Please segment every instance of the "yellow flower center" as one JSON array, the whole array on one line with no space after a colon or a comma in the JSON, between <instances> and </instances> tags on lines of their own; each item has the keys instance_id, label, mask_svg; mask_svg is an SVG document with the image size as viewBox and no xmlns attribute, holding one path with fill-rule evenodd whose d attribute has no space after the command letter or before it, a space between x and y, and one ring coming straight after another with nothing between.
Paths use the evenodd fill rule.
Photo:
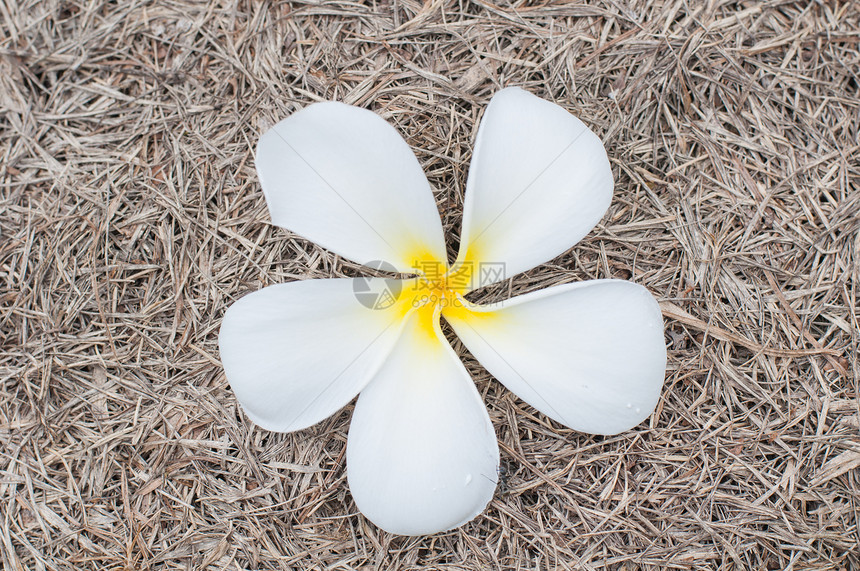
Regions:
<instances>
[{"instance_id":1,"label":"yellow flower center","mask_svg":"<svg viewBox=\"0 0 860 571\"><path fill-rule=\"evenodd\" d=\"M423 262L421 266L415 268L422 274L407 284L400 300L405 316L412 310L417 310L420 327L432 340L436 340L435 326L442 311L460 309L464 308L464 301L462 296L470 289L472 276L472 264L463 264L448 270L446 265L435 262Z\"/></svg>"}]
</instances>

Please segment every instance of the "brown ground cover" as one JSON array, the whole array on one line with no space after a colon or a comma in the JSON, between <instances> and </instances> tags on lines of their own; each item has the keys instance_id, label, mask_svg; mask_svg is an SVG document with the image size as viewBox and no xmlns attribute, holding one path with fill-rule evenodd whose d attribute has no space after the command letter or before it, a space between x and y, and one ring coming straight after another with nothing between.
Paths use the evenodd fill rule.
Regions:
<instances>
[{"instance_id":1,"label":"brown ground cover","mask_svg":"<svg viewBox=\"0 0 860 571\"><path fill-rule=\"evenodd\" d=\"M860 569L860 408L858 404L858 284L860 280L860 55L860 9L852 2L621 0L562 2L402 0L270 3L250 2L0 1L0 564L8 570L200 569ZM314 428L287 436L256 429L238 408L218 362L217 331L227 305L264 285L299 279L358 275L359 267L270 224L252 160L257 138L269 125L313 101L333 99L373 109L400 129L428 173L452 247L459 229L465 181L474 136L483 109L496 89L518 84L575 112L603 138L617 177L614 202L599 227L565 255L481 295L489 301L553 284L602 277L628 278L648 287L663 304L670 361L662 400L649 422L616 437L592 437L561 428L515 398L467 356L501 441L503 482L485 514L458 530L432 537L404 538L383 533L357 513L346 485L344 455L351 406Z\"/></svg>"}]
</instances>

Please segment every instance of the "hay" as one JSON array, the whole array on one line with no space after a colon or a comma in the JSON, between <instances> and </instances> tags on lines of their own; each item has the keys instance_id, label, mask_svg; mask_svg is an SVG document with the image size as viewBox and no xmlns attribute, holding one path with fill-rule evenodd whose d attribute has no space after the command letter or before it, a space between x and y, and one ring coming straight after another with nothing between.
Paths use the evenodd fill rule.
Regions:
<instances>
[{"instance_id":1,"label":"hay","mask_svg":"<svg viewBox=\"0 0 860 571\"><path fill-rule=\"evenodd\" d=\"M0 476L0 560L5 569L715 569L859 569L860 457L858 362L860 56L860 13L852 2L596 1L592 3L381 0L367 5L343 1L319 3L95 2L0 2ZM482 109L502 85L521 85L576 112L602 136L617 179L615 202L599 227L569 253L482 295L486 301L563 282L611 276L643 283L664 302L670 363L663 398L651 421L615 438L592 437L561 428L515 398L468 358L501 440L504 482L485 514L457 531L426 538L400 538L381 532L357 513L346 486L343 454L351 407L304 433L280 436L255 428L240 412L219 365L216 338L221 316L230 302L262 286L296 279L356 275L358 267L269 224L251 154L261 131L312 100L335 99L371 108L396 125L413 147L430 178L452 247L458 230L471 145Z\"/></svg>"}]
</instances>

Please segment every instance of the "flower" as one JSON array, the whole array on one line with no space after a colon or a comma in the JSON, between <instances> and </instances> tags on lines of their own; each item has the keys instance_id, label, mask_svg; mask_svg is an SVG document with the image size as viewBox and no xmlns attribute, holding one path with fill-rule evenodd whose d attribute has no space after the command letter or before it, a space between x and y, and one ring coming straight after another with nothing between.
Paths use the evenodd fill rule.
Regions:
<instances>
[{"instance_id":1,"label":"flower","mask_svg":"<svg viewBox=\"0 0 860 571\"><path fill-rule=\"evenodd\" d=\"M659 399L666 363L661 311L645 287L618 280L597 280L554 286L491 305L479 306L464 299L465 293L552 260L586 235L602 217L611 200L614 179L601 140L568 111L518 88L507 88L494 95L479 127L467 182L459 255L449 267L442 227L431 190L414 154L392 126L370 111L334 102L315 103L283 120L260 137L255 163L273 222L360 264L380 259L397 272L417 275L408 279L366 278L360 293L389 292L384 303L366 303L349 279L313 279L269 286L240 299L227 310L219 334L219 348L227 379L249 418L264 429L287 432L304 429L335 413L360 393L350 424L346 457L349 487L358 508L379 527L401 535L423 535L458 527L481 513L495 493L499 455L494 429L475 385L440 329L440 314L481 364L518 397L561 424L586 433L615 434L635 426L650 415ZM486 267L505 270L478 275Z\"/></svg>"}]
</instances>

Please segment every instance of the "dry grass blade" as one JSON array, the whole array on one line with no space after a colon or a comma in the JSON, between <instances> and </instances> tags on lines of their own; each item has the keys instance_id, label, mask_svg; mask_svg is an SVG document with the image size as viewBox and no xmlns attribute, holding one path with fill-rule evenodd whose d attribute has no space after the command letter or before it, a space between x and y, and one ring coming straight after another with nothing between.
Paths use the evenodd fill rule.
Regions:
<instances>
[{"instance_id":1,"label":"dry grass blade","mask_svg":"<svg viewBox=\"0 0 860 571\"><path fill-rule=\"evenodd\" d=\"M858 284L860 280L860 13L855 2L620 0L526 2L381 0L367 2L22 1L0 1L0 566L9 570L261 569L860 569L860 496L858 376ZM429 175L452 247L458 231L471 146L482 110L497 88L519 84L572 110L603 137L617 180L615 201L599 227L566 255L483 294L486 301L569 281L612 276L643 283L665 303L670 366L663 397L650 422L615 438L592 437L562 429L515 398L468 360L502 442L504 484L484 515L459 530L429 538L399 538L381 532L357 513L346 486L343 455L351 408L300 434L277 435L255 428L239 411L219 365L216 338L221 316L231 301L264 285L296 279L356 275L360 268L270 224L253 166L253 144L268 126L311 101L335 99L376 110L403 132Z\"/></svg>"}]
</instances>

